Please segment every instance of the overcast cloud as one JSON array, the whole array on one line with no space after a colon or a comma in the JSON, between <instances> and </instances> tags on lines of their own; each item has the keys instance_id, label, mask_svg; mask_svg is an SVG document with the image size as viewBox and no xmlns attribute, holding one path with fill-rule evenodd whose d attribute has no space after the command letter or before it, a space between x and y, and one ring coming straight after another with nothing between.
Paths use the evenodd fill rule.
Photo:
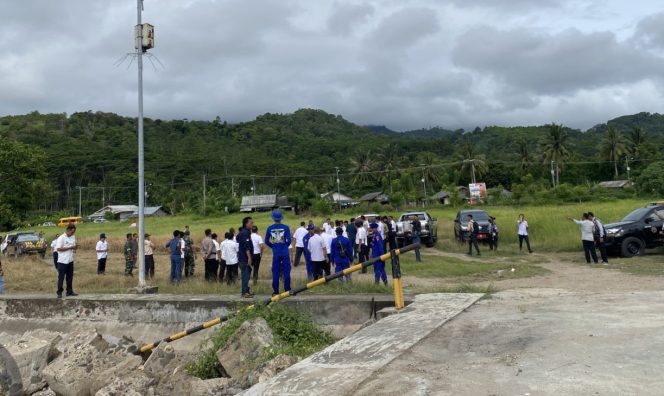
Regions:
<instances>
[{"instance_id":1,"label":"overcast cloud","mask_svg":"<svg viewBox=\"0 0 664 396\"><path fill-rule=\"evenodd\" d=\"M470 128L487 125L518 125L556 122L583 129L620 115L643 111L661 112L664 107L664 6L661 1L591 0L452 0L448 2L433 0L145 0L144 21L156 25L156 48L151 51L166 67L145 65L145 116L167 119L212 119L218 115L229 122L250 120L263 113L291 112L302 107L320 108L360 124L384 124L399 131L434 126ZM135 0L0 0L0 114L17 114L37 110L41 112L109 111L131 116L136 114L136 67L127 61L117 68L114 63L133 48L132 34L136 16Z\"/></svg>"}]
</instances>

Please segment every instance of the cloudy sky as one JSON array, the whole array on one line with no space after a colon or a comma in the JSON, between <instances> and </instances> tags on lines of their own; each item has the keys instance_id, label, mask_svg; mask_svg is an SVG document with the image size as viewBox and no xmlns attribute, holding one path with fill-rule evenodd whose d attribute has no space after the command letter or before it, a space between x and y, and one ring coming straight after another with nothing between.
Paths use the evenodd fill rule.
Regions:
<instances>
[{"instance_id":1,"label":"cloudy sky","mask_svg":"<svg viewBox=\"0 0 664 396\"><path fill-rule=\"evenodd\" d=\"M152 51L165 66L145 66L145 116L168 119L213 119L216 115L231 122L250 120L265 112L290 112L303 107L320 108L360 124L383 124L399 131L434 126L470 128L487 125L519 125L555 122L584 129L613 117L642 111L661 112L664 107L664 6L660 0L261 0L145 0L144 20L156 25L156 48ZM136 0L0 0L0 114L17 114L37 110L41 112L109 111L131 116L136 112L136 64L113 65L133 48L132 31L136 16Z\"/></svg>"}]
</instances>

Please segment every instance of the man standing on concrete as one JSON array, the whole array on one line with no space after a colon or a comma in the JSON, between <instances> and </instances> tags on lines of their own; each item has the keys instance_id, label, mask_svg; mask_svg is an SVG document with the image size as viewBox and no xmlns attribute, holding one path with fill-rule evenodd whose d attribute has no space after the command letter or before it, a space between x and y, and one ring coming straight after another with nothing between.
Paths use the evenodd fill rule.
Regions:
<instances>
[{"instance_id":1,"label":"man standing on concrete","mask_svg":"<svg viewBox=\"0 0 664 396\"><path fill-rule=\"evenodd\" d=\"M241 273L241 294L243 298L252 298L255 296L250 292L249 282L250 276L253 266L253 244L251 240L251 230L253 227L253 219L250 217L245 217L242 222L242 227L237 237L237 241L239 245L239 251L238 255L239 265L239 269Z\"/></svg>"},{"instance_id":2,"label":"man standing on concrete","mask_svg":"<svg viewBox=\"0 0 664 396\"><path fill-rule=\"evenodd\" d=\"M96 251L98 263L97 268L97 275L104 275L105 273L106 264L108 251L108 244L106 240L106 236L103 232L100 236L99 240L96 244Z\"/></svg>"},{"instance_id":3,"label":"man standing on concrete","mask_svg":"<svg viewBox=\"0 0 664 396\"><path fill-rule=\"evenodd\" d=\"M336 237L331 244L331 255L330 260L335 266L335 272L339 272L349 268L353 257L353 248L349 239L343 236L343 229L339 227L335 229ZM351 274L346 274L345 278L346 282L351 283ZM339 284L343 285L344 277L339 277Z\"/></svg>"},{"instance_id":4,"label":"man standing on concrete","mask_svg":"<svg viewBox=\"0 0 664 396\"><path fill-rule=\"evenodd\" d=\"M266 231L265 243L272 251L273 258L272 263L272 280L273 296L279 294L280 279L283 277L284 281L284 291L291 291L290 280L291 265L289 252L291 244L291 232L287 225L282 224L283 214L278 210L274 210L272 214L272 219L274 220L274 224L268 227Z\"/></svg>"},{"instance_id":5,"label":"man standing on concrete","mask_svg":"<svg viewBox=\"0 0 664 396\"><path fill-rule=\"evenodd\" d=\"M212 230L207 228L204 232L205 236L201 244L201 252L204 260L205 266L205 272L204 277L206 281L217 281L217 276L218 268L217 253L213 242L211 238Z\"/></svg>"},{"instance_id":6,"label":"man standing on concrete","mask_svg":"<svg viewBox=\"0 0 664 396\"><path fill-rule=\"evenodd\" d=\"M67 284L66 293L67 296L75 296L77 295L73 290L74 260L76 250L78 246L75 239L76 226L70 223L67 227L65 232L58 239L56 243L56 247L58 254L58 281L57 298L62 298L63 288L63 283L66 279Z\"/></svg>"},{"instance_id":7,"label":"man standing on concrete","mask_svg":"<svg viewBox=\"0 0 664 396\"><path fill-rule=\"evenodd\" d=\"M133 248L134 244L133 243L133 237L131 233L126 233L126 241L124 246L125 266L125 276L133 276L132 272L135 264L136 252Z\"/></svg>"},{"instance_id":8,"label":"man standing on concrete","mask_svg":"<svg viewBox=\"0 0 664 396\"><path fill-rule=\"evenodd\" d=\"M307 247L310 253L313 270L313 276L315 280L323 277L324 267L328 259L327 252L324 240L321 236L321 229L318 227L314 227L314 235L310 237L308 243Z\"/></svg>"},{"instance_id":9,"label":"man standing on concrete","mask_svg":"<svg viewBox=\"0 0 664 396\"><path fill-rule=\"evenodd\" d=\"M173 232L173 238L164 246L169 250L171 266L170 271L169 281L174 284L179 284L181 280L182 272L181 245L180 234L179 229Z\"/></svg>"},{"instance_id":10,"label":"man standing on concrete","mask_svg":"<svg viewBox=\"0 0 664 396\"><path fill-rule=\"evenodd\" d=\"M253 261L252 259L253 266L252 275L253 281L253 285L257 284L259 272L260 265L264 248L264 243L263 239L258 232L258 227L254 225L252 228L252 232L251 237L253 249Z\"/></svg>"},{"instance_id":11,"label":"man standing on concrete","mask_svg":"<svg viewBox=\"0 0 664 396\"><path fill-rule=\"evenodd\" d=\"M184 232L185 251L184 264L184 274L185 278L194 277L195 258L195 254L194 250L193 241L190 236L190 232L186 229Z\"/></svg>"},{"instance_id":12,"label":"man standing on concrete","mask_svg":"<svg viewBox=\"0 0 664 396\"><path fill-rule=\"evenodd\" d=\"M293 261L295 267L299 266L301 257L304 252L304 248L305 246L303 240L308 233L305 222L301 222L299 228L294 232L293 238L295 241L295 255ZM266 238L270 238L268 234L266 234Z\"/></svg>"},{"instance_id":13,"label":"man standing on concrete","mask_svg":"<svg viewBox=\"0 0 664 396\"><path fill-rule=\"evenodd\" d=\"M144 237L144 249L145 275L146 279L150 279L154 278L155 269L154 254L154 248L155 248L154 244L150 239L150 234L146 233Z\"/></svg>"}]
</instances>

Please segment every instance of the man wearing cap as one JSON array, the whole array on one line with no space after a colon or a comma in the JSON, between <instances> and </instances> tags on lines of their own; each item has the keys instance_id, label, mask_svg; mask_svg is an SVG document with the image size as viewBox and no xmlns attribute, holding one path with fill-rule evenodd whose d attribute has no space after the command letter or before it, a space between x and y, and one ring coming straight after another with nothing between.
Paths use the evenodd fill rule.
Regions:
<instances>
[{"instance_id":1,"label":"man wearing cap","mask_svg":"<svg viewBox=\"0 0 664 396\"><path fill-rule=\"evenodd\" d=\"M107 261L108 245L106 240L106 236L103 232L99 238L99 240L96 244L96 251L98 263L97 270L97 275L101 275L105 274L106 262Z\"/></svg>"},{"instance_id":2,"label":"man wearing cap","mask_svg":"<svg viewBox=\"0 0 664 396\"><path fill-rule=\"evenodd\" d=\"M331 241L331 255L330 260L335 266L335 272L340 272L350 267L350 264L353 257L353 248L349 238L343 236L343 230L341 227L337 227L335 231L337 237ZM349 274L345 276L347 282L351 283L351 275ZM345 277L339 277L339 282L342 286Z\"/></svg>"},{"instance_id":3,"label":"man wearing cap","mask_svg":"<svg viewBox=\"0 0 664 396\"><path fill-rule=\"evenodd\" d=\"M280 278L284 278L284 291L290 291L290 277L291 265L289 252L292 240L290 229L287 225L282 224L283 216L282 212L276 209L272 213L273 224L266 229L265 244L273 251L272 268L272 280L273 296L279 294Z\"/></svg>"},{"instance_id":4,"label":"man wearing cap","mask_svg":"<svg viewBox=\"0 0 664 396\"><path fill-rule=\"evenodd\" d=\"M305 262L306 266L307 278L309 280L314 280L314 271L312 262L311 257L311 253L308 247L310 239L314 234L315 227L314 224L309 224L307 228L308 228L308 233L303 237L304 251Z\"/></svg>"},{"instance_id":5,"label":"man wearing cap","mask_svg":"<svg viewBox=\"0 0 664 396\"><path fill-rule=\"evenodd\" d=\"M381 256L385 253L383 239L379 231L379 226L377 223L373 223L369 226L373 233L372 242L372 246L371 257L376 258ZM385 269L385 262L379 261L373 265L374 268L375 284L378 284L382 280L385 285L387 285L387 275Z\"/></svg>"},{"instance_id":6,"label":"man wearing cap","mask_svg":"<svg viewBox=\"0 0 664 396\"><path fill-rule=\"evenodd\" d=\"M150 239L150 234L146 233L144 237L144 261L145 265L144 270L145 276L148 280L154 278L155 269L154 254L154 248L155 248L154 244Z\"/></svg>"}]
</instances>

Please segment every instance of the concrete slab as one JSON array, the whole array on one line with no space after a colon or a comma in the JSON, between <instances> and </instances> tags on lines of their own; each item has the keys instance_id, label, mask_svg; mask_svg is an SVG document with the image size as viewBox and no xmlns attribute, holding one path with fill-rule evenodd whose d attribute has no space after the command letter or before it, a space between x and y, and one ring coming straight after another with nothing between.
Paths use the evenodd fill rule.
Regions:
<instances>
[{"instance_id":1,"label":"concrete slab","mask_svg":"<svg viewBox=\"0 0 664 396\"><path fill-rule=\"evenodd\" d=\"M491 300L483 300L425 338L419 343L358 385L353 394L360 396L389 395L662 395L664 383L660 368L664 365L664 292L578 293L555 289L528 289L496 293Z\"/></svg>"},{"instance_id":2,"label":"concrete slab","mask_svg":"<svg viewBox=\"0 0 664 396\"><path fill-rule=\"evenodd\" d=\"M243 395L352 395L359 384L373 376L375 372L386 365L480 299L482 294L427 294L416 296L414 302L401 312L381 320L340 341L302 361L264 383L259 384L246 391Z\"/></svg>"}]
</instances>

